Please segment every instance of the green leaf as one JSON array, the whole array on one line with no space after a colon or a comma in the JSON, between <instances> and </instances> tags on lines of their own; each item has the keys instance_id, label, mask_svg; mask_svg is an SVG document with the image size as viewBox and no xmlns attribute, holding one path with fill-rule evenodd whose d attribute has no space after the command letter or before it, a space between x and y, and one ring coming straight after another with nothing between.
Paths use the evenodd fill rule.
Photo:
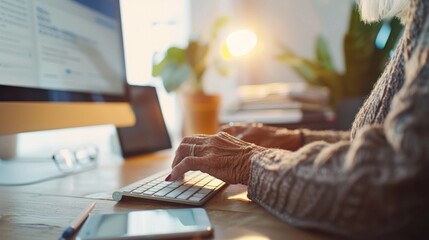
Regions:
<instances>
[{"instance_id":1,"label":"green leaf","mask_svg":"<svg viewBox=\"0 0 429 240\"><path fill-rule=\"evenodd\" d=\"M316 56L317 60L321 66L325 67L325 68L330 70L335 71L335 67L333 65L332 58L330 54L328 45L326 40L323 36L319 35L316 41Z\"/></svg>"},{"instance_id":2,"label":"green leaf","mask_svg":"<svg viewBox=\"0 0 429 240\"><path fill-rule=\"evenodd\" d=\"M367 24L361 21L358 7L354 7L352 13L350 20L349 29L344 38L344 54L346 70L344 80L344 84L345 88L343 90L346 96L363 96L369 93L370 90L377 79L377 77L370 71L372 63L374 65L373 59L376 53L375 40L383 22ZM375 61L379 62L380 58Z\"/></svg>"},{"instance_id":3,"label":"green leaf","mask_svg":"<svg viewBox=\"0 0 429 240\"><path fill-rule=\"evenodd\" d=\"M314 61L298 56L286 47L282 47L282 53L276 58L291 67L294 71L309 83L328 87L331 92L331 96L330 103L334 107L338 100L348 97L359 96L364 96L368 94L382 72L389 57L391 51L397 43L402 31L402 25L395 19L389 22L391 30L387 43L383 49L378 49L375 43L377 37L383 24L386 24L382 22L371 24L367 24L361 21L358 7L355 5L352 10L349 23L349 28L344 38L344 43L343 47L346 71L342 73L335 71L326 40L319 36L316 42L316 61Z\"/></svg>"},{"instance_id":4,"label":"green leaf","mask_svg":"<svg viewBox=\"0 0 429 240\"><path fill-rule=\"evenodd\" d=\"M152 70L152 76L160 76L166 67L166 65L171 63L178 64L178 65L184 63L186 59L185 52L186 54L185 49L183 49L176 47L172 47L167 50L167 51L163 59L160 63L156 64L153 65Z\"/></svg>"},{"instance_id":5,"label":"green leaf","mask_svg":"<svg viewBox=\"0 0 429 240\"><path fill-rule=\"evenodd\" d=\"M312 84L316 84L317 79L316 78L316 70L306 59L302 58L290 53L285 53L287 54L278 55L277 58L280 61L287 64L288 65L300 76L307 82Z\"/></svg>"},{"instance_id":6,"label":"green leaf","mask_svg":"<svg viewBox=\"0 0 429 240\"><path fill-rule=\"evenodd\" d=\"M192 76L192 71L191 67L187 64L186 64L167 63L164 68L160 75L163 81L163 84L167 92L171 92L177 89L187 80Z\"/></svg>"},{"instance_id":7,"label":"green leaf","mask_svg":"<svg viewBox=\"0 0 429 240\"><path fill-rule=\"evenodd\" d=\"M299 75L306 81L311 84L316 84L317 78L316 80L317 73L316 75L317 68L315 63L312 63L312 61L307 59L303 57L297 56L292 50L287 47L283 46L283 52L276 57L277 59L278 60L288 65Z\"/></svg>"},{"instance_id":8,"label":"green leaf","mask_svg":"<svg viewBox=\"0 0 429 240\"><path fill-rule=\"evenodd\" d=\"M156 77L160 75L165 67L166 63L167 65L168 60L164 58L160 63L156 64L153 65L152 70L152 76Z\"/></svg>"},{"instance_id":9,"label":"green leaf","mask_svg":"<svg viewBox=\"0 0 429 240\"><path fill-rule=\"evenodd\" d=\"M163 59L160 63L154 65L152 69L152 76L160 76L163 82L163 84L167 92L173 91L180 87L185 81L191 77L193 73L192 69L186 61L186 50L181 48L175 47L170 47L167 51Z\"/></svg>"},{"instance_id":10,"label":"green leaf","mask_svg":"<svg viewBox=\"0 0 429 240\"><path fill-rule=\"evenodd\" d=\"M184 63L186 59L186 54L185 56L186 50L187 49L184 49L176 47L172 47L168 49L165 58L168 59L170 61L175 62L181 64L179 63Z\"/></svg>"}]
</instances>

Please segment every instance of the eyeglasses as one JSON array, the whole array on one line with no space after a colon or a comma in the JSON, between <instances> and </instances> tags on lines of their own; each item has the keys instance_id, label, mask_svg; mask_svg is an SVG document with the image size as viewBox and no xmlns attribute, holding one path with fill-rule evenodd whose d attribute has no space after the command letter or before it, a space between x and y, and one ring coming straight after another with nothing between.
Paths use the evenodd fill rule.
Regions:
<instances>
[{"instance_id":1,"label":"eyeglasses","mask_svg":"<svg viewBox=\"0 0 429 240\"><path fill-rule=\"evenodd\" d=\"M59 170L64 173L70 173L82 170L86 170L96 166L99 152L97 147L93 145L87 145L78 148L74 150L68 149L62 149L53 154L52 158Z\"/></svg>"}]
</instances>

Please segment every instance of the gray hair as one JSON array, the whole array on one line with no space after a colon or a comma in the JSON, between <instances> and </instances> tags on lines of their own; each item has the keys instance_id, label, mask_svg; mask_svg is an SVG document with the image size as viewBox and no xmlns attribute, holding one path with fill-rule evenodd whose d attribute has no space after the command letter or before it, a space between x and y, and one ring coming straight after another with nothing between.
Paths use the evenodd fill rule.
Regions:
<instances>
[{"instance_id":1,"label":"gray hair","mask_svg":"<svg viewBox=\"0 0 429 240\"><path fill-rule=\"evenodd\" d=\"M360 12L361 10L362 19L367 22L371 22L378 21L382 19L396 16L404 20L407 14L410 7L410 0L356 0L359 2Z\"/></svg>"}]
</instances>

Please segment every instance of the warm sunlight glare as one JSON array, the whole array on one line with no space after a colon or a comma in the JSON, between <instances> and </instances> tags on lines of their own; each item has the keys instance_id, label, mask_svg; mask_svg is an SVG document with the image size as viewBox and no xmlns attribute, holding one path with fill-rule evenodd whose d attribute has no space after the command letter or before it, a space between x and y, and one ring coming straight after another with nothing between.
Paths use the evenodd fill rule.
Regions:
<instances>
[{"instance_id":1,"label":"warm sunlight glare","mask_svg":"<svg viewBox=\"0 0 429 240\"><path fill-rule=\"evenodd\" d=\"M251 52L255 47L257 43L257 37L255 33L250 30L244 29L240 30L235 31L228 35L226 42L227 47L232 56L236 57L240 57L245 55Z\"/></svg>"},{"instance_id":2,"label":"warm sunlight glare","mask_svg":"<svg viewBox=\"0 0 429 240\"><path fill-rule=\"evenodd\" d=\"M247 196L247 191L244 191L244 192L228 197L228 200L236 200L244 202L251 202L251 201Z\"/></svg>"}]
</instances>

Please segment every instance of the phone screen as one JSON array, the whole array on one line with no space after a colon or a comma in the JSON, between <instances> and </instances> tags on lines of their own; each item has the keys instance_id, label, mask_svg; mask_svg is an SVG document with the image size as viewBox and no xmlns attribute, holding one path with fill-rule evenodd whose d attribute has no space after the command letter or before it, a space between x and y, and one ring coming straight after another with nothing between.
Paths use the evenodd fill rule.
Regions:
<instances>
[{"instance_id":1,"label":"phone screen","mask_svg":"<svg viewBox=\"0 0 429 240\"><path fill-rule=\"evenodd\" d=\"M125 213L120 213L93 215L90 216L80 232L78 239L105 239L145 237L149 238L160 237L176 237L205 236L211 234L212 228L205 210L201 208L193 208L189 209L150 210L142 211L136 211Z\"/></svg>"}]
</instances>

